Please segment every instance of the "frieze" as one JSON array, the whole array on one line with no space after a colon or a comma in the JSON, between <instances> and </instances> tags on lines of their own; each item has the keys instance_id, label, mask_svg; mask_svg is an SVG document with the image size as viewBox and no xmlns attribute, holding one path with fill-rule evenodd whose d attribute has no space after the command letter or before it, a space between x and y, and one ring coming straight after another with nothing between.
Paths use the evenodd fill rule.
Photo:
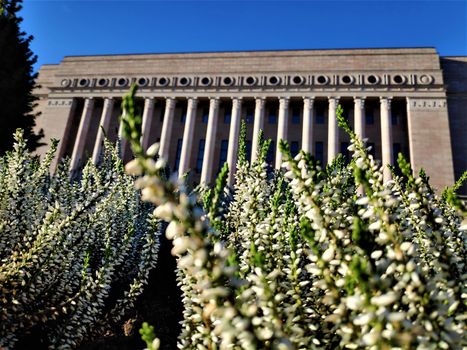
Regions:
<instances>
[{"instance_id":1,"label":"frieze","mask_svg":"<svg viewBox=\"0 0 467 350\"><path fill-rule=\"evenodd\" d=\"M259 74L243 75L211 75L205 75L197 76L193 75L175 76L137 76L133 77L123 76L90 78L82 77L61 80L58 89L125 89L135 84L143 88L160 89L229 89L233 88L252 89L305 88L325 88L329 87L352 88L386 88L390 87L397 88L435 85L435 77L429 74L396 74L360 73L338 74L319 73L310 75L304 74L279 74L263 75Z\"/></svg>"}]
</instances>

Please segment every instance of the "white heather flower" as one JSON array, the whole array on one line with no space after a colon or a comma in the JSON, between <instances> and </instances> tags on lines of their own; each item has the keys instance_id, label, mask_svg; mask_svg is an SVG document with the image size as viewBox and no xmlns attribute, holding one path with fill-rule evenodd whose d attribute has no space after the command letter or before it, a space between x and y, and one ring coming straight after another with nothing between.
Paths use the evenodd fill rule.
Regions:
<instances>
[{"instance_id":1,"label":"white heather flower","mask_svg":"<svg viewBox=\"0 0 467 350\"><path fill-rule=\"evenodd\" d=\"M206 300L215 299L218 297L224 297L228 295L229 293L227 289L223 287L216 287L214 288L206 289L201 293L201 297Z\"/></svg>"},{"instance_id":2,"label":"white heather flower","mask_svg":"<svg viewBox=\"0 0 467 350\"><path fill-rule=\"evenodd\" d=\"M406 318L406 314L403 312L393 312L388 315L388 319L392 322L400 322L402 321Z\"/></svg>"},{"instance_id":3,"label":"white heather flower","mask_svg":"<svg viewBox=\"0 0 467 350\"><path fill-rule=\"evenodd\" d=\"M361 314L354 318L353 322L354 324L359 326L363 326L369 323L373 320L374 316L374 314L372 313L363 313L365 314Z\"/></svg>"},{"instance_id":4,"label":"white heather flower","mask_svg":"<svg viewBox=\"0 0 467 350\"><path fill-rule=\"evenodd\" d=\"M381 222L382 221L378 220L374 222L369 225L368 229L371 231L375 231L380 229L381 227Z\"/></svg>"},{"instance_id":5,"label":"white heather flower","mask_svg":"<svg viewBox=\"0 0 467 350\"><path fill-rule=\"evenodd\" d=\"M258 333L259 338L264 340L271 339L274 334L274 333L272 329L268 327L263 327L265 328L259 328L257 331L257 335Z\"/></svg>"},{"instance_id":6,"label":"white heather flower","mask_svg":"<svg viewBox=\"0 0 467 350\"><path fill-rule=\"evenodd\" d=\"M160 347L160 340L157 338L155 338L152 343L151 346L152 344L152 350L158 350Z\"/></svg>"},{"instance_id":7,"label":"white heather flower","mask_svg":"<svg viewBox=\"0 0 467 350\"><path fill-rule=\"evenodd\" d=\"M153 157L158 154L159 148L159 143L154 143L148 148L146 153L147 153L148 156Z\"/></svg>"},{"instance_id":8,"label":"white heather flower","mask_svg":"<svg viewBox=\"0 0 467 350\"><path fill-rule=\"evenodd\" d=\"M362 306L364 302L364 299L362 295L356 294L355 295L349 296L346 298L345 299L345 303L347 307L348 308L352 310L359 310Z\"/></svg>"},{"instance_id":9,"label":"white heather flower","mask_svg":"<svg viewBox=\"0 0 467 350\"><path fill-rule=\"evenodd\" d=\"M155 167L156 162L151 158L149 158L145 160L145 167L148 169L154 169Z\"/></svg>"},{"instance_id":10,"label":"white heather flower","mask_svg":"<svg viewBox=\"0 0 467 350\"><path fill-rule=\"evenodd\" d=\"M367 205L369 202L369 198L365 196L366 197L362 197L358 199L355 203L355 204L360 205Z\"/></svg>"},{"instance_id":11,"label":"white heather flower","mask_svg":"<svg viewBox=\"0 0 467 350\"><path fill-rule=\"evenodd\" d=\"M133 175L141 175L143 170L140 164L140 163L139 159L133 159L125 165L125 170L128 174Z\"/></svg>"},{"instance_id":12,"label":"white heather flower","mask_svg":"<svg viewBox=\"0 0 467 350\"><path fill-rule=\"evenodd\" d=\"M358 168L363 168L364 163L364 159L360 157L356 160L356 162L355 163Z\"/></svg>"},{"instance_id":13,"label":"white heather flower","mask_svg":"<svg viewBox=\"0 0 467 350\"><path fill-rule=\"evenodd\" d=\"M401 250L405 252L408 252L413 246L414 245L410 242L406 241L407 242L403 242L400 246Z\"/></svg>"},{"instance_id":14,"label":"white heather flower","mask_svg":"<svg viewBox=\"0 0 467 350\"><path fill-rule=\"evenodd\" d=\"M380 337L379 333L375 332L377 331L373 331L364 335L363 335L362 339L365 345L370 346L375 345L379 339Z\"/></svg>"},{"instance_id":15,"label":"white heather flower","mask_svg":"<svg viewBox=\"0 0 467 350\"><path fill-rule=\"evenodd\" d=\"M165 159L161 158L160 158L156 161L155 168L157 169L161 169L165 168L166 164L167 163Z\"/></svg>"},{"instance_id":16,"label":"white heather flower","mask_svg":"<svg viewBox=\"0 0 467 350\"><path fill-rule=\"evenodd\" d=\"M176 208L175 204L171 202L167 202L167 203L160 205L154 209L154 215L157 217L162 219L166 221L170 221L172 219L174 212Z\"/></svg>"},{"instance_id":17,"label":"white heather flower","mask_svg":"<svg viewBox=\"0 0 467 350\"><path fill-rule=\"evenodd\" d=\"M173 247L171 251L172 255L179 255L184 253L188 249L192 247L193 245L192 238L188 237L178 237L174 239L173 243Z\"/></svg>"},{"instance_id":18,"label":"white heather flower","mask_svg":"<svg viewBox=\"0 0 467 350\"><path fill-rule=\"evenodd\" d=\"M372 297L371 299L371 303L378 306L387 306L395 302L398 298L398 294L394 292L388 292L388 293L378 296Z\"/></svg>"},{"instance_id":19,"label":"white heather flower","mask_svg":"<svg viewBox=\"0 0 467 350\"><path fill-rule=\"evenodd\" d=\"M167 239L172 240L182 234L183 234L184 230L183 225L175 221L171 221L167 227L165 232Z\"/></svg>"},{"instance_id":20,"label":"white heather flower","mask_svg":"<svg viewBox=\"0 0 467 350\"><path fill-rule=\"evenodd\" d=\"M334 257L335 251L333 246L331 246L323 253L322 258L323 260L327 262L331 261Z\"/></svg>"},{"instance_id":21,"label":"white heather flower","mask_svg":"<svg viewBox=\"0 0 467 350\"><path fill-rule=\"evenodd\" d=\"M288 340L284 339L281 339L278 343L274 343L273 348L273 350L294 350L295 348L292 343Z\"/></svg>"}]
</instances>

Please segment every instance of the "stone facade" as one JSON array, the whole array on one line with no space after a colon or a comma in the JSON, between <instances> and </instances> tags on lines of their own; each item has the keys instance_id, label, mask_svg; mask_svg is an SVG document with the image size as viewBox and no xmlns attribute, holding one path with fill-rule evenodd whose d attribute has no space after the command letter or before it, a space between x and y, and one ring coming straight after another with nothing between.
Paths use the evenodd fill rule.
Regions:
<instances>
[{"instance_id":1,"label":"stone facade","mask_svg":"<svg viewBox=\"0 0 467 350\"><path fill-rule=\"evenodd\" d=\"M41 98L38 107L42 115L37 121L39 127L44 128L47 138L60 138L59 157L70 156L73 168L79 168L88 157L99 160L104 132L112 140L118 139L121 98L132 83L139 84L138 104L143 116L143 143L146 147L155 142L161 142L160 155L168 160L170 167L182 173L191 169L193 181L212 182L223 162L228 162L231 173L228 181L232 182L237 152L240 120L247 122L247 149L254 160L258 130L264 130L265 136L274 142L268 159L277 168L281 160L277 147L279 138L288 140L294 153L301 148L310 152L325 164L340 152L345 152L349 139L336 127L335 108L341 104L351 125L358 134L369 139L375 156L385 164L393 164L397 153L402 152L411 160L416 171L423 167L430 176L435 187L440 188L449 185L466 169L467 83L467 57L440 57L434 48L402 48L393 49L312 50L125 55L65 57L59 65L44 65L39 72L37 95ZM126 161L132 157L128 146L123 144L123 156ZM390 172L385 170L385 178L390 179Z\"/></svg>"}]
</instances>

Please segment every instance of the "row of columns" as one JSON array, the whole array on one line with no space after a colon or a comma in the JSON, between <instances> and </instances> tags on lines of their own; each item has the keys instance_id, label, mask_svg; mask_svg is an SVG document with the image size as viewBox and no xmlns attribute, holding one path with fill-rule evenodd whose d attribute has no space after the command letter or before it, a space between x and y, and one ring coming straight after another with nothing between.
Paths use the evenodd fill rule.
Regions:
<instances>
[{"instance_id":1,"label":"row of columns","mask_svg":"<svg viewBox=\"0 0 467 350\"><path fill-rule=\"evenodd\" d=\"M201 183L209 183L211 179L219 110L219 97L210 98L209 113L201 177ZM242 103L242 97L233 97L227 156L229 170L228 183L233 184L237 155ZM189 97L179 166L180 177L188 171L196 122L197 98ZM383 165L393 165L391 109L391 97L380 97L382 160ZM85 144L91 121L94 105L94 98L86 98L71 159L71 168L76 169L84 153ZM339 130L336 115L339 97L329 97L328 120L328 137L327 159L330 163L339 152ZM169 97L166 102L160 141L159 156L168 161L176 100ZM314 97L303 97L302 150L313 153L313 113ZM105 133L109 130L114 102L112 98L105 98L99 128L94 146L92 157L94 163L98 162L102 149L102 145ZM280 168L282 161L282 155L279 149L279 140L287 140L288 127L289 97L280 97L279 102L279 109L277 135L275 169ZM256 160L259 131L264 128L265 98L256 98L253 132L252 149L252 161ZM149 148L151 126L155 102L155 98L145 98L142 126L143 131L141 142L145 149ZM364 139L365 97L354 97L354 131L360 137ZM391 177L389 168L384 166L384 180L388 181ZM122 150L126 150L126 145L122 142ZM122 129L120 125L119 136L122 137Z\"/></svg>"}]
</instances>

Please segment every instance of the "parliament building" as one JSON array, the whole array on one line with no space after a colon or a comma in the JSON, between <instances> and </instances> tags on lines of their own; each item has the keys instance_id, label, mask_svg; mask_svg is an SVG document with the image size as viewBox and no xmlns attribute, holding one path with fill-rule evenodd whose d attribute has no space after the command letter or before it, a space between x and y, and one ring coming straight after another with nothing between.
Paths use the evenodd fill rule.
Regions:
<instances>
[{"instance_id":1,"label":"parliament building","mask_svg":"<svg viewBox=\"0 0 467 350\"><path fill-rule=\"evenodd\" d=\"M255 159L259 130L264 130L265 137L272 140L268 161L277 169L282 161L277 140L288 140L293 154L302 149L311 153L324 164L330 161L339 153L348 153L349 137L337 126L336 109L341 103L346 118L355 132L368 140L372 154L384 164L394 164L399 151L409 158L416 172L423 167L438 190L452 184L467 168L467 57L440 57L435 48L383 48L366 49L264 51L76 56L65 57L61 63L41 66L35 92L39 99L38 109L42 114L37 120L38 128L44 128L46 139L54 138L60 139L57 159L69 156L73 169L78 169L90 158L95 162L99 161L105 136L115 142L121 132L119 121L122 97L133 83L139 86L137 96L143 119L143 146L147 147L156 141L160 143L159 155L166 160L173 171L183 174L189 170L194 181L211 184L224 161L230 166L229 183L233 182L241 121L245 121L247 128L247 151L250 158ZM122 156L126 162L132 157L128 144L122 142ZM390 180L390 172L385 168L384 178Z\"/></svg>"}]
</instances>

